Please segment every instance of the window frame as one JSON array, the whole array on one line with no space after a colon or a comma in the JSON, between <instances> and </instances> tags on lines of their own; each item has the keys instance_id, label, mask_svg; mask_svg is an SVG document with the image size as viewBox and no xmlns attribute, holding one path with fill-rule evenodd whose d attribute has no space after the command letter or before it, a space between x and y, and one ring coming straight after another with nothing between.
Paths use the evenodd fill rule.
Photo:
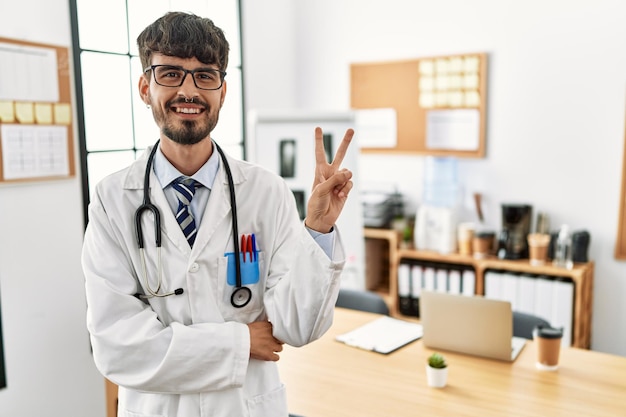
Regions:
<instances>
[{"instance_id":1,"label":"window frame","mask_svg":"<svg viewBox=\"0 0 626 417\"><path fill-rule=\"evenodd\" d=\"M131 132L133 139L133 148L98 150L88 151L87 146L85 116L85 111L82 67L81 56L83 52L94 53L99 53L127 57L130 68L132 59L138 57L131 52L130 44L127 53L119 53L81 48L80 44L77 0L70 0L69 5L70 15L74 80L76 119L75 127L77 135L79 158L84 222L85 228L89 221L88 210L90 199L90 190L88 158L89 154L93 154L126 151L133 151L135 155L143 149L137 148L135 137L135 131ZM238 71L232 71L228 73L238 73L240 78L241 96L239 100L241 104L241 137L238 143L243 159L246 159L246 141L245 104L244 100L245 94L243 52L242 7L241 0L237 0L237 19L239 35L239 60ZM129 88L132 88L132 74L129 72ZM125 3L127 12L126 19L128 23L128 2ZM131 35L129 34L129 43Z\"/></svg>"}]
</instances>

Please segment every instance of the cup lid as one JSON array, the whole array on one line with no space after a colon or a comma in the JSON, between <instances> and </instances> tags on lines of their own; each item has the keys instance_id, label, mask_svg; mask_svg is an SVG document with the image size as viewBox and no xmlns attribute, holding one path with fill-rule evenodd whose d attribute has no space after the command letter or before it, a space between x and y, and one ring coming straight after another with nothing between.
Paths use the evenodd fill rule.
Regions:
<instances>
[{"instance_id":1,"label":"cup lid","mask_svg":"<svg viewBox=\"0 0 626 417\"><path fill-rule=\"evenodd\" d=\"M555 328L548 326L537 326L534 330L534 334L539 337L551 339L555 339L563 337L563 328Z\"/></svg>"}]
</instances>

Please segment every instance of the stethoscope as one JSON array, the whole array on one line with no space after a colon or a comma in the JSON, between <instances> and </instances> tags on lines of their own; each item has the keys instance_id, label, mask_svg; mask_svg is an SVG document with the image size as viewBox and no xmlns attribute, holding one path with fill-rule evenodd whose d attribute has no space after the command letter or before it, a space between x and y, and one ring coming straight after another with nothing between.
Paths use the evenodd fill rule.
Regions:
<instances>
[{"instance_id":1,"label":"stethoscope","mask_svg":"<svg viewBox=\"0 0 626 417\"><path fill-rule=\"evenodd\" d=\"M159 208L152 203L149 196L150 182L150 175L155 154L160 140L158 140L151 151L147 163L144 178L143 202L137 209L135 213L135 224L136 238L140 253L142 266L142 273L146 290L149 295L142 295L141 298L164 297L183 294L183 288L178 288L170 292L161 292L162 276L161 247L161 221ZM236 285L231 297L232 307L241 308L247 305L252 297L252 291L247 287L242 286L240 251L238 240L238 228L235 193L233 180L231 171L225 155L220 146L213 142L221 157L228 178L228 182L232 215L232 228L234 247ZM157 252L157 288L153 289L148 280L144 249L143 234L141 220L141 215L147 211L152 212L154 217L155 241Z\"/></svg>"}]
</instances>

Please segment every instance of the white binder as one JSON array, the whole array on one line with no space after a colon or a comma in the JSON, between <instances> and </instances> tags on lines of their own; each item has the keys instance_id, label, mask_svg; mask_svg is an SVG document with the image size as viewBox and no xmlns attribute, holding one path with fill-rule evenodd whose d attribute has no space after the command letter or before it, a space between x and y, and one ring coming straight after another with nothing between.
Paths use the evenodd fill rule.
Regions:
<instances>
[{"instance_id":1,"label":"white binder","mask_svg":"<svg viewBox=\"0 0 626 417\"><path fill-rule=\"evenodd\" d=\"M501 293L500 298L501 300L510 302L513 312L518 310L517 296L518 292L519 276L510 272L506 272L501 274Z\"/></svg>"},{"instance_id":2,"label":"white binder","mask_svg":"<svg viewBox=\"0 0 626 417\"><path fill-rule=\"evenodd\" d=\"M456 269L452 269L448 271L448 289L451 294L461 294L461 274L460 270Z\"/></svg>"},{"instance_id":3,"label":"white binder","mask_svg":"<svg viewBox=\"0 0 626 417\"><path fill-rule=\"evenodd\" d=\"M435 291L435 271L434 267L426 266L423 271L423 276L424 284L423 289L431 291Z\"/></svg>"},{"instance_id":4,"label":"white binder","mask_svg":"<svg viewBox=\"0 0 626 417\"><path fill-rule=\"evenodd\" d=\"M461 278L462 276L462 294L468 296L475 296L475 283L476 279L475 272L472 270L467 269L462 272Z\"/></svg>"},{"instance_id":5,"label":"white binder","mask_svg":"<svg viewBox=\"0 0 626 417\"><path fill-rule=\"evenodd\" d=\"M448 291L448 270L444 268L440 268L436 270L436 290L439 292L444 292L444 293Z\"/></svg>"},{"instance_id":6,"label":"white binder","mask_svg":"<svg viewBox=\"0 0 626 417\"><path fill-rule=\"evenodd\" d=\"M411 294L411 274L410 265L406 263L400 263L398 267L398 296L403 297L409 297Z\"/></svg>"},{"instance_id":7,"label":"white binder","mask_svg":"<svg viewBox=\"0 0 626 417\"><path fill-rule=\"evenodd\" d=\"M552 280L545 277L537 277L535 285L535 302L534 315L541 317L552 324L552 314L553 292L554 285Z\"/></svg>"},{"instance_id":8,"label":"white binder","mask_svg":"<svg viewBox=\"0 0 626 417\"><path fill-rule=\"evenodd\" d=\"M517 307L517 311L528 314L535 315L535 290L536 278L532 276L526 275L521 275L519 278L517 299L516 303Z\"/></svg>"},{"instance_id":9,"label":"white binder","mask_svg":"<svg viewBox=\"0 0 626 417\"><path fill-rule=\"evenodd\" d=\"M422 280L423 272L421 265L411 265L411 296L414 298L419 298L423 284Z\"/></svg>"},{"instance_id":10,"label":"white binder","mask_svg":"<svg viewBox=\"0 0 626 417\"><path fill-rule=\"evenodd\" d=\"M572 339L573 308L574 286L572 282L557 279L553 281L553 292L552 317L550 324L554 327L563 327L563 331L562 346L567 347L571 345Z\"/></svg>"},{"instance_id":11,"label":"white binder","mask_svg":"<svg viewBox=\"0 0 626 417\"><path fill-rule=\"evenodd\" d=\"M490 270L484 272L485 289L484 293L486 298L495 299L500 300L502 296L502 273Z\"/></svg>"}]
</instances>

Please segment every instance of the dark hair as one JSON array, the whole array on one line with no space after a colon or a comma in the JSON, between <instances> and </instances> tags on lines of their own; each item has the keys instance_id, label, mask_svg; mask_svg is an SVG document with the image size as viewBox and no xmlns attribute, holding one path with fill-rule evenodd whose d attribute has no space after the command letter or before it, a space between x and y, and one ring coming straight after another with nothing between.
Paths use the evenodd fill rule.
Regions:
<instances>
[{"instance_id":1,"label":"dark hair","mask_svg":"<svg viewBox=\"0 0 626 417\"><path fill-rule=\"evenodd\" d=\"M182 58L196 58L204 64L216 64L219 70L225 71L228 64L229 45L222 30L216 26L210 19L191 14L180 12L168 12L144 29L137 39L139 54L143 68L148 68L151 64L152 53L160 53L164 55Z\"/></svg>"}]
</instances>

